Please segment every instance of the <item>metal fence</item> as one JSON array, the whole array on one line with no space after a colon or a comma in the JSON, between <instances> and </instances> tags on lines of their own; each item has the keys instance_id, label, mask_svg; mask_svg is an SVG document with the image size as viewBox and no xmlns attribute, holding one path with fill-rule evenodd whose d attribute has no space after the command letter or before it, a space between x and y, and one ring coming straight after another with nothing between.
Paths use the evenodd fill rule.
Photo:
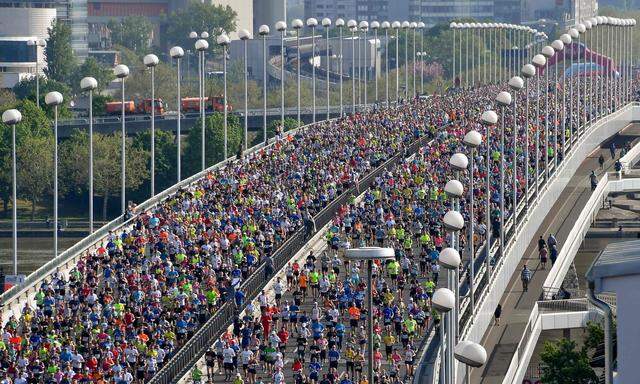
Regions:
<instances>
[{"instance_id":1,"label":"metal fence","mask_svg":"<svg viewBox=\"0 0 640 384\"><path fill-rule=\"evenodd\" d=\"M234 316L240 313L244 308L236 308L233 303L225 303L203 326L157 373L148 383L163 384L175 383L184 376L214 342L217 338L221 336L231 324ZM376 180L374 179L404 159L406 155L417 152L421 145L426 142L427 136L422 136L409 145L403 153L399 153L393 156L352 186L344 191L314 217L316 228L322 228L333 218L338 209L348 201L351 196L367 189ZM303 230L299 230L290 237L274 254L274 270L279 270L306 244L308 239ZM254 299L269 281L265 277L264 264L262 264L242 283L241 287L247 298L247 303Z\"/></svg>"}]
</instances>

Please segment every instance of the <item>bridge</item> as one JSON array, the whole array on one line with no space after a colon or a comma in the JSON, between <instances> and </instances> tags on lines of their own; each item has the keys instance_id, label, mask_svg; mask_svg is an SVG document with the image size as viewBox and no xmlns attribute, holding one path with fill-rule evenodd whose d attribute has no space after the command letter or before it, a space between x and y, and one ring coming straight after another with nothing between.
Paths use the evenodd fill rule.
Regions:
<instances>
[{"instance_id":1,"label":"bridge","mask_svg":"<svg viewBox=\"0 0 640 384\"><path fill-rule=\"evenodd\" d=\"M597 101L598 88L582 100L554 104L542 122L534 115L535 136L531 136L529 103L558 96L554 88L543 82L542 93L514 92L519 112L528 119L525 126L503 106L499 125L481 116L493 104L495 95L510 89L503 81L450 92L344 118L305 126L250 149L242 160L228 159L164 191L137 206L131 217L118 217L27 277L26 281L1 295L3 323L13 317L24 323L23 307L39 308L43 314L64 309L68 303L55 297L54 283L73 291L79 281L101 282L90 286L116 302L86 296L78 306L97 301L111 311L103 319L123 326L106 329L87 312L88 342L100 349L119 344L128 366L142 371L142 379L159 384L188 380L213 365L212 382L228 382L237 374L251 376L253 370L285 382L301 372L361 378L367 365L362 346L377 342L376 373L418 382L435 382L447 361L460 381L465 375L464 367L448 357L453 343L438 351L442 341L436 334L450 320L430 311L429 289L447 287L460 293L454 312L459 320L459 339L483 343L489 351L500 351L500 342L488 330L495 308L504 293L515 322L523 317L511 294L521 260L529 254L541 228L550 226L565 234L577 208L590 201L583 176L592 165L591 153L640 117L640 106L632 100L628 75L623 80L598 78L596 84L614 97ZM459 207L447 199L441 184L454 177L483 186L483 175L490 181L487 192L478 192L479 204L501 208L491 224L498 227L498 235L473 231L457 245L464 258L459 279L437 278L437 254L430 260L433 251L457 244L440 221L444 212L460 208L466 219L474 211L475 217L469 228L486 224L480 210L462 198ZM361 266L344 258L345 247L374 244L395 247L398 261L376 265L376 280L364 282ZM477 149L488 163L477 164L470 176L461 175L445 159L463 150L463 134L475 129L492 138ZM370 339L360 330L365 318L364 288L368 284L376 284L376 339ZM574 324L584 324L584 301L569 304L580 308ZM495 375L477 369L471 380L493 380ZM535 320L550 305L536 301L533 308ZM561 123L549 123L551 115L577 116ZM541 287L541 275L533 274L532 294ZM579 113L590 99L592 115ZM505 180L505 169L511 167L514 183ZM465 252L470 242L477 242L477 252ZM325 286L310 277L319 270ZM502 359L493 352L487 368ZM503 142L514 137L512 153ZM496 179L500 179L498 198L494 197ZM518 145L527 155L518 158ZM546 142L537 140L544 131ZM115 375L110 368L101 374Z\"/></svg>"}]
</instances>

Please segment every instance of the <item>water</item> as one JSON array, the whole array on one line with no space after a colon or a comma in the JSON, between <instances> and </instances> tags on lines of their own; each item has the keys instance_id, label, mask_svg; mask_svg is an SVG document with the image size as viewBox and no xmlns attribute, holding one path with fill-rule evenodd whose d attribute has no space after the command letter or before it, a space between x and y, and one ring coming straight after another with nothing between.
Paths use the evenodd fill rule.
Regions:
<instances>
[{"instance_id":1,"label":"water","mask_svg":"<svg viewBox=\"0 0 640 384\"><path fill-rule=\"evenodd\" d=\"M27 275L35 270L53 258L53 238L47 237L18 237L18 273ZM13 274L13 262L12 239L9 237L0 238L0 265L4 270L5 274ZM59 238L59 252L62 252L82 239L75 237L64 238Z\"/></svg>"}]
</instances>

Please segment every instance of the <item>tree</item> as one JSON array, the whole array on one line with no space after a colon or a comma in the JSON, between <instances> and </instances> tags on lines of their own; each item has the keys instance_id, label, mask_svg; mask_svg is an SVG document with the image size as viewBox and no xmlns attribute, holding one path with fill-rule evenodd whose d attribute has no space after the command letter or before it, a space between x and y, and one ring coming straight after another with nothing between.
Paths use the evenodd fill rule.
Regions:
<instances>
[{"instance_id":1,"label":"tree","mask_svg":"<svg viewBox=\"0 0 640 384\"><path fill-rule=\"evenodd\" d=\"M94 91L94 95L99 93L107 87L115 77L113 73L113 70L100 63L94 57L88 57L77 69L74 73L71 80L71 85L73 90L76 94L81 92L80 83L83 78L89 76L94 77L98 83L98 87L96 91Z\"/></svg>"},{"instance_id":2,"label":"tree","mask_svg":"<svg viewBox=\"0 0 640 384\"><path fill-rule=\"evenodd\" d=\"M54 91L58 91L63 95L64 103L58 107L59 117L64 118L68 118L72 115L69 109L69 104L71 100L71 91L70 87L63 83L58 81L41 77L39 90L40 94L40 106L45 112L48 117L52 119L54 114L53 108L44 103L44 99L47 93ZM16 96L20 99L27 99L31 101L35 104L36 100L36 82L35 78L30 78L22 80L14 86L13 90Z\"/></svg>"},{"instance_id":3,"label":"tree","mask_svg":"<svg viewBox=\"0 0 640 384\"><path fill-rule=\"evenodd\" d=\"M64 83L69 83L74 72L77 66L76 58L71 47L71 27L64 22L59 20L54 20L51 27L48 30L49 37L47 40L47 45L45 49L45 55L47 62L47 66L43 71L49 79L55 80Z\"/></svg>"},{"instance_id":4,"label":"tree","mask_svg":"<svg viewBox=\"0 0 640 384\"><path fill-rule=\"evenodd\" d=\"M111 37L112 43L124 46L137 52L142 52L150 46L151 35L153 27L149 19L143 16L126 16L120 21L113 19L108 22L107 26L111 33Z\"/></svg>"},{"instance_id":5,"label":"tree","mask_svg":"<svg viewBox=\"0 0 640 384\"><path fill-rule=\"evenodd\" d=\"M42 200L46 194L52 194L53 186L53 152L54 140L52 136L34 136L28 135L17 149L17 174L19 194L31 202L31 220L35 220L35 214L36 204Z\"/></svg>"},{"instance_id":6,"label":"tree","mask_svg":"<svg viewBox=\"0 0 640 384\"><path fill-rule=\"evenodd\" d=\"M0 108L0 114L8 109L14 108L19 110L22 114L22 121L16 125L16 147L20 148L29 137L52 137L51 124L44 111L36 107L35 103L29 100L22 100L15 103L2 105ZM12 128L4 124L0 124L0 197L3 202L4 215L8 216L8 206L11 196L11 187L12 183L11 168L11 142Z\"/></svg>"},{"instance_id":7,"label":"tree","mask_svg":"<svg viewBox=\"0 0 640 384\"><path fill-rule=\"evenodd\" d=\"M119 194L121 186L121 169L120 156L121 136L119 132L108 135L94 133L94 192L103 198L102 212L103 220L107 220L108 201L111 196ZM75 192L80 193L88 190L88 150L89 146L88 135L85 131L75 131L69 139L64 142L61 148L61 152L64 174L61 176L75 186ZM147 165L148 153L141 149L134 147L129 139L126 145L126 183L128 191L136 190L149 176Z\"/></svg>"},{"instance_id":8,"label":"tree","mask_svg":"<svg viewBox=\"0 0 640 384\"><path fill-rule=\"evenodd\" d=\"M237 30L235 21L237 14L230 6L214 5L209 3L197 1L191 1L188 6L173 12L162 19L162 23L165 29L164 35L168 43L179 45L183 47L193 47L193 41L188 37L190 32L195 31L199 33L205 31L218 35L224 31L229 32Z\"/></svg>"},{"instance_id":9,"label":"tree","mask_svg":"<svg viewBox=\"0 0 640 384\"><path fill-rule=\"evenodd\" d=\"M211 166L223 160L224 156L224 144L223 113L217 112L205 117L205 134L206 142L205 163L207 167ZM187 138L187 147L184 153L184 162L185 170L190 174L194 174L201 170L201 123L199 119L189 131ZM243 137L243 128L241 128L238 117L233 114L228 114L228 156L233 156L239 150Z\"/></svg>"},{"instance_id":10,"label":"tree","mask_svg":"<svg viewBox=\"0 0 640 384\"><path fill-rule=\"evenodd\" d=\"M177 152L175 136L172 132L156 130L155 135L155 165L156 181L155 190L159 192L175 184L177 175L176 164ZM133 147L144 151L150 154L151 144L150 138L151 136L150 130L146 130L136 135L133 141ZM147 164L147 168L150 169L150 163L151 159L149 155ZM143 196L148 196L147 192L149 188L144 189ZM143 187L149 185L146 182Z\"/></svg>"},{"instance_id":11,"label":"tree","mask_svg":"<svg viewBox=\"0 0 640 384\"><path fill-rule=\"evenodd\" d=\"M298 124L296 119L288 117L286 117L284 121L284 132L297 128ZM282 120L278 119L274 120L268 125L267 130L267 134L269 138L275 136L276 127L280 125Z\"/></svg>"},{"instance_id":12,"label":"tree","mask_svg":"<svg viewBox=\"0 0 640 384\"><path fill-rule=\"evenodd\" d=\"M597 376L589 364L589 360L585 351L577 351L575 342L564 338L557 341L551 341L545 342L543 350L541 354L542 370L541 381L547 384L594 384L598 383Z\"/></svg>"}]
</instances>

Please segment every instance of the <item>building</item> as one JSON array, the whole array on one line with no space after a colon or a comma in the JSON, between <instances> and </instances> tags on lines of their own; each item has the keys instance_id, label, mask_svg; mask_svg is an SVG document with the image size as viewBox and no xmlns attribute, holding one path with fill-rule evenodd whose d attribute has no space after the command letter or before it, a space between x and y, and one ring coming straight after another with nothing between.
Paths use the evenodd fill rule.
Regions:
<instances>
[{"instance_id":1,"label":"building","mask_svg":"<svg viewBox=\"0 0 640 384\"><path fill-rule=\"evenodd\" d=\"M33 76L37 67L40 74L46 65L43 49L26 43L31 40L46 40L48 36L48 29L56 18L57 11L53 3L41 3L37 4L0 2L0 88L10 88L23 79Z\"/></svg>"},{"instance_id":2,"label":"building","mask_svg":"<svg viewBox=\"0 0 640 384\"><path fill-rule=\"evenodd\" d=\"M576 20L581 20L592 17L597 15L598 7L598 2L595 0L538 0L534 2L527 1L523 6L523 21L529 22L543 19L551 22L556 23L560 26L564 26L574 24Z\"/></svg>"},{"instance_id":3,"label":"building","mask_svg":"<svg viewBox=\"0 0 640 384\"><path fill-rule=\"evenodd\" d=\"M472 18L478 20L494 19L494 0L454 0L450 1L434 0L409 0L409 20L422 20L428 26L432 26L438 24L447 24L452 20L464 18Z\"/></svg>"},{"instance_id":4,"label":"building","mask_svg":"<svg viewBox=\"0 0 640 384\"><path fill-rule=\"evenodd\" d=\"M208 0L215 5L229 6L237 13L236 24L236 30L247 29L253 36L254 26L254 10L253 5L255 0ZM237 32L228 34L231 39L238 39Z\"/></svg>"},{"instance_id":5,"label":"building","mask_svg":"<svg viewBox=\"0 0 640 384\"><path fill-rule=\"evenodd\" d=\"M494 0L494 19L499 22L519 24L522 22L524 0Z\"/></svg>"},{"instance_id":6,"label":"building","mask_svg":"<svg viewBox=\"0 0 640 384\"><path fill-rule=\"evenodd\" d=\"M357 18L356 9L356 0L304 0L304 17L307 18L314 17L320 19L326 17L330 18L333 21L339 18L343 18L345 20Z\"/></svg>"},{"instance_id":7,"label":"building","mask_svg":"<svg viewBox=\"0 0 640 384\"><path fill-rule=\"evenodd\" d=\"M253 31L257 33L260 26L264 24L273 29L277 21L282 20L287 20L286 11L286 0L253 0Z\"/></svg>"}]
</instances>

